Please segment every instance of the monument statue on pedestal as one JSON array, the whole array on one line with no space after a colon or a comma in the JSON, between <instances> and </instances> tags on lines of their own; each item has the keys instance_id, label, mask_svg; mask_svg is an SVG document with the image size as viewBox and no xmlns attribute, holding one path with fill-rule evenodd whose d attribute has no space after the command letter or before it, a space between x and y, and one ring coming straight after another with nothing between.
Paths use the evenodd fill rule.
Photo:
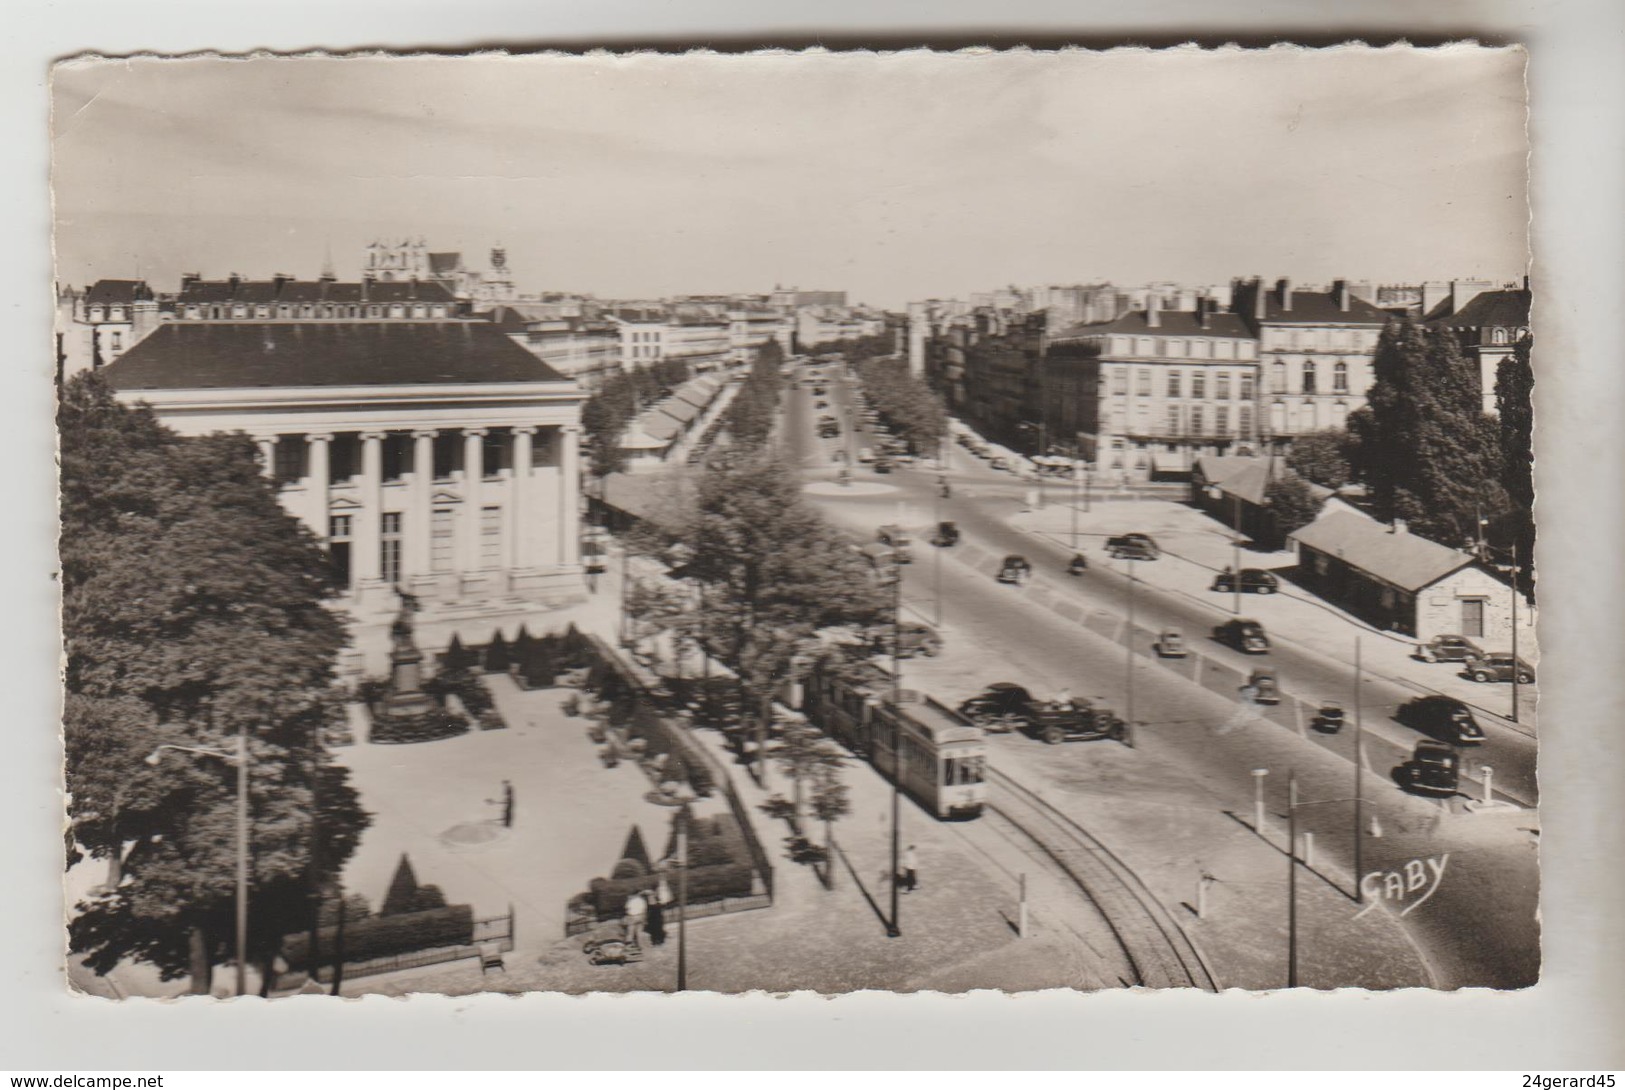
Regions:
<instances>
[{"instance_id":1,"label":"monument statue on pedestal","mask_svg":"<svg viewBox=\"0 0 1625 1090\"><path fill-rule=\"evenodd\" d=\"M395 590L401 601L401 608L391 627L392 641L390 690L384 702L384 714L391 716L416 716L432 710L436 707L434 700L422 690L421 664L424 656L415 644L412 614L419 609L417 598L396 586Z\"/></svg>"}]
</instances>

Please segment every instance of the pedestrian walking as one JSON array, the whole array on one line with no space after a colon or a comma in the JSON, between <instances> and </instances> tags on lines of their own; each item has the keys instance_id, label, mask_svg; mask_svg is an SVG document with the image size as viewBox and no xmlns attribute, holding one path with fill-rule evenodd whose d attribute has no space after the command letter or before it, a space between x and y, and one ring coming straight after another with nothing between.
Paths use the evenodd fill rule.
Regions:
<instances>
[{"instance_id":1,"label":"pedestrian walking","mask_svg":"<svg viewBox=\"0 0 1625 1090\"><path fill-rule=\"evenodd\" d=\"M513 824L514 812L514 791L510 781L504 780L502 784L502 823L505 828L511 828Z\"/></svg>"},{"instance_id":2,"label":"pedestrian walking","mask_svg":"<svg viewBox=\"0 0 1625 1090\"><path fill-rule=\"evenodd\" d=\"M667 900L663 882L648 896L646 928L652 945L657 946L663 945L666 935L664 916Z\"/></svg>"},{"instance_id":3,"label":"pedestrian walking","mask_svg":"<svg viewBox=\"0 0 1625 1090\"><path fill-rule=\"evenodd\" d=\"M624 921L626 942L636 943L643 926L648 907L648 903L640 892L635 891L628 898L625 904L625 914Z\"/></svg>"},{"instance_id":4,"label":"pedestrian walking","mask_svg":"<svg viewBox=\"0 0 1625 1090\"><path fill-rule=\"evenodd\" d=\"M910 844L903 855L903 887L905 892L912 892L918 888L918 859L915 846Z\"/></svg>"}]
</instances>

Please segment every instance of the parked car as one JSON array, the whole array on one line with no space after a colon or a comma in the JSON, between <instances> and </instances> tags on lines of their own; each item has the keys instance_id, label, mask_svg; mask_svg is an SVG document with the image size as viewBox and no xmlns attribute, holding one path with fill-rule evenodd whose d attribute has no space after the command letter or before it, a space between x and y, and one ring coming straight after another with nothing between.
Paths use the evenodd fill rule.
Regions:
<instances>
[{"instance_id":1,"label":"parked car","mask_svg":"<svg viewBox=\"0 0 1625 1090\"><path fill-rule=\"evenodd\" d=\"M1160 556L1160 550L1153 538L1143 533L1129 533L1108 538L1104 548L1113 558L1122 559L1155 560Z\"/></svg>"},{"instance_id":2,"label":"parked car","mask_svg":"<svg viewBox=\"0 0 1625 1090\"><path fill-rule=\"evenodd\" d=\"M1252 700L1257 704L1278 705L1282 699L1277 678L1273 670L1259 669L1251 672L1246 685L1254 690Z\"/></svg>"},{"instance_id":3,"label":"parked car","mask_svg":"<svg viewBox=\"0 0 1625 1090\"><path fill-rule=\"evenodd\" d=\"M1416 656L1429 663L1444 662L1462 662L1471 657L1481 656L1484 650L1464 636L1451 634L1437 635L1427 642L1417 644Z\"/></svg>"},{"instance_id":4,"label":"parked car","mask_svg":"<svg viewBox=\"0 0 1625 1090\"><path fill-rule=\"evenodd\" d=\"M828 401L820 400L816 402L815 409L824 409L828 407Z\"/></svg>"},{"instance_id":5,"label":"parked car","mask_svg":"<svg viewBox=\"0 0 1625 1090\"><path fill-rule=\"evenodd\" d=\"M1155 651L1159 657L1170 658L1180 658L1187 657L1188 652L1181 629L1170 627L1162 629L1153 645Z\"/></svg>"},{"instance_id":6,"label":"parked car","mask_svg":"<svg viewBox=\"0 0 1625 1090\"><path fill-rule=\"evenodd\" d=\"M895 552L899 563L908 563L912 561L911 548L911 538L907 531L893 523L880 526L877 532L877 540L882 543L891 546Z\"/></svg>"},{"instance_id":7,"label":"parked car","mask_svg":"<svg viewBox=\"0 0 1625 1090\"><path fill-rule=\"evenodd\" d=\"M1468 674L1474 682L1511 681L1515 678L1519 684L1532 684L1536 678L1533 668L1523 661L1506 652L1490 652L1466 658L1465 665Z\"/></svg>"},{"instance_id":8,"label":"parked car","mask_svg":"<svg viewBox=\"0 0 1625 1090\"><path fill-rule=\"evenodd\" d=\"M1215 591L1231 592L1238 588L1244 593L1273 594L1279 589L1279 578L1267 570L1252 568L1245 568L1237 572L1225 571L1216 576L1211 589Z\"/></svg>"},{"instance_id":9,"label":"parked car","mask_svg":"<svg viewBox=\"0 0 1625 1090\"><path fill-rule=\"evenodd\" d=\"M872 464L875 472L881 474L888 474L892 471L894 464L892 460L889 456L881 456L874 459Z\"/></svg>"},{"instance_id":10,"label":"parked car","mask_svg":"<svg viewBox=\"0 0 1625 1090\"><path fill-rule=\"evenodd\" d=\"M857 460L861 463L867 464L871 463L875 460L875 456L871 448L867 447L863 447L858 450Z\"/></svg>"},{"instance_id":11,"label":"parked car","mask_svg":"<svg viewBox=\"0 0 1625 1090\"><path fill-rule=\"evenodd\" d=\"M960 533L955 522L949 521L941 521L938 525L936 532L931 540L933 544L940 547L950 547L958 543Z\"/></svg>"},{"instance_id":12,"label":"parked car","mask_svg":"<svg viewBox=\"0 0 1625 1090\"><path fill-rule=\"evenodd\" d=\"M1423 740L1416 743L1412 757L1396 770L1396 778L1404 790L1412 793L1435 797L1450 797L1459 794L1460 755L1450 745L1437 741Z\"/></svg>"},{"instance_id":13,"label":"parked car","mask_svg":"<svg viewBox=\"0 0 1625 1090\"><path fill-rule=\"evenodd\" d=\"M1049 744L1102 738L1123 739L1127 726L1108 708L1095 705L1087 699L1072 698L1064 702L1039 700L1023 687L1010 683L997 683L960 705L959 712L986 729L998 732L1019 728Z\"/></svg>"},{"instance_id":14,"label":"parked car","mask_svg":"<svg viewBox=\"0 0 1625 1090\"><path fill-rule=\"evenodd\" d=\"M1322 701L1311 720L1311 728L1323 733L1338 733L1346 720L1345 712L1342 706L1336 702Z\"/></svg>"},{"instance_id":15,"label":"parked car","mask_svg":"<svg viewBox=\"0 0 1625 1090\"><path fill-rule=\"evenodd\" d=\"M1400 706L1396 714L1397 721L1426 735L1458 746L1477 745L1484 741L1484 732L1466 705L1459 700L1441 695L1430 695L1415 698Z\"/></svg>"},{"instance_id":16,"label":"parked car","mask_svg":"<svg viewBox=\"0 0 1625 1090\"><path fill-rule=\"evenodd\" d=\"M1010 554L1004 558L997 576L997 582L1018 585L1023 583L1030 577L1031 565L1024 557L1016 554Z\"/></svg>"},{"instance_id":17,"label":"parked car","mask_svg":"<svg viewBox=\"0 0 1625 1090\"><path fill-rule=\"evenodd\" d=\"M1001 456L996 456L991 459L990 464L991 468L998 470L1004 470L1010 467L1007 460Z\"/></svg>"},{"instance_id":18,"label":"parked car","mask_svg":"<svg viewBox=\"0 0 1625 1090\"><path fill-rule=\"evenodd\" d=\"M1254 620L1236 618L1215 627L1213 631L1213 637L1216 641L1227 644L1249 654L1264 654L1270 650L1270 642L1262 626Z\"/></svg>"},{"instance_id":19,"label":"parked car","mask_svg":"<svg viewBox=\"0 0 1625 1090\"><path fill-rule=\"evenodd\" d=\"M896 630L898 651L898 658L910 658L917 654L932 658L941 651L943 641L940 634L928 626L916 623L905 623ZM889 624L881 624L870 628L870 642L878 654L888 655L892 653L894 627Z\"/></svg>"}]
</instances>

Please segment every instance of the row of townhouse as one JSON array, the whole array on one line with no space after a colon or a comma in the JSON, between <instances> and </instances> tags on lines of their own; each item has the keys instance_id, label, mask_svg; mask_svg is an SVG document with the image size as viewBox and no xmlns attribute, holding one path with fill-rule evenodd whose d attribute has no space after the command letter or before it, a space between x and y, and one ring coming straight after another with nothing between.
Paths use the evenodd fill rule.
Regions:
<instances>
[{"instance_id":1,"label":"row of townhouse","mask_svg":"<svg viewBox=\"0 0 1625 1090\"><path fill-rule=\"evenodd\" d=\"M957 308L936 300L910 306L910 361L942 392L952 412L996 442L1024 451L1076 450L1106 475L1126 481L1187 474L1201 455L1248 454L1289 445L1293 437L1321 429L1345 427L1349 413L1363 407L1373 379L1371 363L1381 330L1400 313L1409 313L1453 334L1480 360L1486 410L1492 412L1495 366L1528 330L1529 289L1488 290L1480 281L1438 300L1432 312L1376 306L1371 288L1338 280L1328 289L1297 289L1285 278L1272 285L1255 278L1231 282L1227 306L1212 294L1146 290L1144 306L1108 319L1057 328L1050 309ZM1164 300L1191 305L1166 310Z\"/></svg>"}]
</instances>

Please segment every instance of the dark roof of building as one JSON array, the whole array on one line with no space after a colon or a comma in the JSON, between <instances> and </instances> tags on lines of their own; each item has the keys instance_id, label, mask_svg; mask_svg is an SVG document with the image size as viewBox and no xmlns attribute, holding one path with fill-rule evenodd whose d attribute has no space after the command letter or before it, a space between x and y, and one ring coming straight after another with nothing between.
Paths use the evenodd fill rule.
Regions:
<instances>
[{"instance_id":1,"label":"dark roof of building","mask_svg":"<svg viewBox=\"0 0 1625 1090\"><path fill-rule=\"evenodd\" d=\"M1143 311L1131 311L1114 320L1073 326L1056 334L1054 339L1076 338L1104 333L1128 333L1170 336L1197 336L1253 339L1254 334L1239 315L1223 312L1209 313L1207 326L1202 326L1199 312L1162 310L1158 314L1158 325L1150 325L1147 313Z\"/></svg>"},{"instance_id":2,"label":"dark roof of building","mask_svg":"<svg viewBox=\"0 0 1625 1090\"><path fill-rule=\"evenodd\" d=\"M98 281L88 289L85 299L85 304L90 306L103 305L128 305L136 301L146 301L154 298L153 292L144 280L116 280L104 279Z\"/></svg>"},{"instance_id":3,"label":"dark roof of building","mask_svg":"<svg viewBox=\"0 0 1625 1090\"><path fill-rule=\"evenodd\" d=\"M1528 289L1504 289L1483 292L1472 298L1458 313L1443 316L1438 322L1449 328L1527 327L1529 323L1532 295Z\"/></svg>"},{"instance_id":4,"label":"dark roof of building","mask_svg":"<svg viewBox=\"0 0 1625 1090\"><path fill-rule=\"evenodd\" d=\"M339 324L191 323L165 324L101 371L107 382L117 390L518 383L569 381L489 324L460 321Z\"/></svg>"},{"instance_id":5,"label":"dark roof of building","mask_svg":"<svg viewBox=\"0 0 1625 1090\"><path fill-rule=\"evenodd\" d=\"M289 302L395 303L406 302L455 303L456 297L444 284L434 281L368 281L364 282L306 281L288 279L280 281L218 281L190 280L184 283L176 299L182 304L242 303L247 304L267 304Z\"/></svg>"},{"instance_id":6,"label":"dark roof of building","mask_svg":"<svg viewBox=\"0 0 1625 1090\"><path fill-rule=\"evenodd\" d=\"M1340 308L1336 294L1329 291L1291 291L1291 309L1281 307L1280 291L1266 290L1266 307L1262 321L1271 324L1307 324L1320 325L1331 324L1386 325L1393 316L1388 312L1350 294L1348 310Z\"/></svg>"},{"instance_id":7,"label":"dark roof of building","mask_svg":"<svg viewBox=\"0 0 1625 1090\"><path fill-rule=\"evenodd\" d=\"M1301 544L1341 559L1350 565L1405 591L1417 591L1474 562L1470 555L1407 532L1390 532L1387 526L1354 511L1338 510L1329 512L1290 535Z\"/></svg>"},{"instance_id":8,"label":"dark roof of building","mask_svg":"<svg viewBox=\"0 0 1625 1090\"><path fill-rule=\"evenodd\" d=\"M1205 455L1197 458L1193 468L1193 475L1200 480L1216 487L1225 495L1234 496L1247 503L1262 506L1265 502L1267 488L1271 479L1270 460L1261 456ZM1313 497L1323 500L1334 494L1332 490L1311 482L1306 482ZM1289 475L1290 471L1278 465L1275 471L1277 476Z\"/></svg>"}]
</instances>

